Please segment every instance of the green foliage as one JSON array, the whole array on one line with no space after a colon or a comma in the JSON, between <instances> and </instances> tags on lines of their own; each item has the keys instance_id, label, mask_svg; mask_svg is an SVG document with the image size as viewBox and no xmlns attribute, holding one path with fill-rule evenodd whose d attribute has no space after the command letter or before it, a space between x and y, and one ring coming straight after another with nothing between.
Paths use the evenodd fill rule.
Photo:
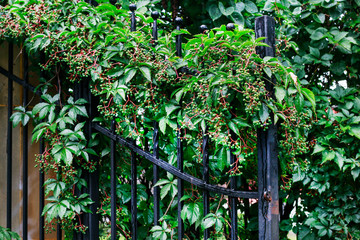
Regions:
<instances>
[{"instance_id":1,"label":"green foliage","mask_svg":"<svg viewBox=\"0 0 360 240\"><path fill-rule=\"evenodd\" d=\"M358 186L358 180L360 165L358 160L360 156L359 147L359 136L356 131L357 131L359 120L359 90L352 88L345 89L339 85L335 90L316 92L318 98L317 103L318 109L317 114L318 120L312 130L311 135L313 139L313 150L312 154L308 156L309 165L306 169L297 168L293 179L296 185L301 183L301 204L305 207L303 212L298 212L298 221L304 223L295 227L300 234L305 234L309 235L313 232L320 237L335 239L360 238L360 233L359 229L360 213L358 204L360 195L360 190Z\"/></svg>"},{"instance_id":2,"label":"green foliage","mask_svg":"<svg viewBox=\"0 0 360 240\"><path fill-rule=\"evenodd\" d=\"M35 57L42 50L47 56L41 67L51 76L61 77L63 88L72 88L66 80L77 81L89 79L93 94L99 97L100 122L108 127L111 119L116 119L116 133L135 140L142 149L152 137L154 119L158 121L161 134L160 157L174 165L176 161L176 131L183 131L185 170L195 176L201 176L201 141L206 128L210 139L210 175L212 184L227 184L229 174L239 176L239 189L246 190L256 182L256 130L271 123L279 123L279 156L282 174L285 209L282 225L284 231L294 230L301 239L336 238L341 239L359 237L357 204L354 199L359 199L358 188L355 183L359 175L358 139L360 134L358 81L359 73L355 66L359 63L359 10L351 5L359 6L359 2L338 0L282 1L182 1L182 9L188 30L168 31L170 25L160 19L160 36L155 45L150 35L152 19L148 15L150 9L159 9L159 2L143 1L137 9L138 31L130 33L127 0L113 6L105 1L95 8L84 2L59 1L19 1L1 10L0 38L14 41L24 41L25 48ZM85 100L74 100L61 93L53 96L45 93L42 98L44 102L37 104L31 112L20 106L12 118L14 125L35 118L33 141L38 141L43 136L48 143L46 150L38 159L43 171L54 169L58 175L46 184L50 202L46 207L48 220L58 218L66 226L76 227L76 217L86 210L91 201L86 195L73 196L74 185L82 185L80 168L92 170L96 167L100 169L102 227L104 235L108 229L110 217L108 140L98 136L88 140L84 133L86 115ZM163 172L157 186L161 187L162 213L161 225L153 226L151 183L150 163L140 160L141 164L138 168L138 220L141 226L139 238L167 239L176 236L177 219L173 217L176 211L177 180ZM203 218L198 189L189 184L185 186L184 208L182 214L189 239L197 239L203 229L210 228L213 238L227 237L227 209L224 197L213 194L210 214ZM120 202L117 212L118 224L122 237L130 237L130 190L129 185L130 167L126 161L131 154L118 146L117 159L121 159L121 167L116 169L118 178L117 195ZM252 26L255 18L263 13L272 14L276 19L277 57L261 59L255 54L255 47L263 45L259 39L255 39L253 31L243 28ZM198 33L197 25L204 24L216 28L185 40L183 59L177 58L173 38L180 34ZM254 219L239 224L245 238L252 238ZM273 93L266 92L263 80L277 79ZM88 155L96 155L93 147L98 144L101 161L97 167ZM335 83L345 79L350 89L329 89ZM223 23L234 21L237 25L235 31L227 31ZM230 149L236 154L236 163L230 167L229 160ZM289 220L295 201L302 201L296 208L296 215ZM58 68L64 69L63 75L59 75Z\"/></svg>"},{"instance_id":3,"label":"green foliage","mask_svg":"<svg viewBox=\"0 0 360 240\"><path fill-rule=\"evenodd\" d=\"M14 239L19 240L21 239L19 235L17 233L13 232L8 229L1 226L0 227L0 238L6 240L10 240Z\"/></svg>"}]
</instances>

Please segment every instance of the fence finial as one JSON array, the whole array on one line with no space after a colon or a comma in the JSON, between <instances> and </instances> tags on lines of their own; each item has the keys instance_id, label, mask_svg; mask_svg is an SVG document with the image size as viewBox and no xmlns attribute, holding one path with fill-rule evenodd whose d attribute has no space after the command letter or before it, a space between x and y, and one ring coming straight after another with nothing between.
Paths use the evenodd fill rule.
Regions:
<instances>
[{"instance_id":1,"label":"fence finial","mask_svg":"<svg viewBox=\"0 0 360 240\"><path fill-rule=\"evenodd\" d=\"M153 11L151 14L151 18L152 16L153 20L157 20L158 19L160 15L158 11Z\"/></svg>"},{"instance_id":2,"label":"fence finial","mask_svg":"<svg viewBox=\"0 0 360 240\"><path fill-rule=\"evenodd\" d=\"M205 25L201 25L199 28L201 33L204 33L207 29L208 31L208 27Z\"/></svg>"},{"instance_id":3,"label":"fence finial","mask_svg":"<svg viewBox=\"0 0 360 240\"><path fill-rule=\"evenodd\" d=\"M130 28L132 32L135 31L136 31L136 26L135 11L137 8L136 4L133 3L129 5L129 8L131 12L131 24Z\"/></svg>"},{"instance_id":4,"label":"fence finial","mask_svg":"<svg viewBox=\"0 0 360 240\"><path fill-rule=\"evenodd\" d=\"M129 5L129 10L132 12L134 12L137 8L136 4L133 3Z\"/></svg>"},{"instance_id":5,"label":"fence finial","mask_svg":"<svg viewBox=\"0 0 360 240\"><path fill-rule=\"evenodd\" d=\"M226 25L226 29L229 31L233 31L235 28L235 27L234 23L229 23Z\"/></svg>"},{"instance_id":6,"label":"fence finial","mask_svg":"<svg viewBox=\"0 0 360 240\"><path fill-rule=\"evenodd\" d=\"M175 19L175 23L177 27L180 27L182 25L183 21L181 17L176 17Z\"/></svg>"}]
</instances>

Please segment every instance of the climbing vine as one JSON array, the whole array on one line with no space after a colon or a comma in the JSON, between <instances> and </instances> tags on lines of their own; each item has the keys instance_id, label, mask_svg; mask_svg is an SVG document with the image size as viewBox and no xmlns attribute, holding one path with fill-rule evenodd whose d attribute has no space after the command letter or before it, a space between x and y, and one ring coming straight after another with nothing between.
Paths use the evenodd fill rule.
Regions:
<instances>
[{"instance_id":1,"label":"climbing vine","mask_svg":"<svg viewBox=\"0 0 360 240\"><path fill-rule=\"evenodd\" d=\"M306 137L315 107L315 97L311 91L303 87L291 68L285 66L276 58L267 57L262 60L256 53L256 47L263 46L262 39L256 39L253 31L237 26L232 30L222 26L185 39L183 58L177 57L174 39L180 35L190 36L186 29L169 31L166 23L159 19L159 37L156 42L151 35L151 24L154 19L141 13L136 13L138 30L131 33L129 11L125 7L104 2L95 7L85 2L59 0L55 1L40 0L36 1L15 1L0 9L0 39L19 43L38 65L50 80L43 79L38 87L42 94L43 102L36 104L31 111L21 106L12 118L14 125L27 123L32 118L34 122L33 141L38 141L42 138L46 143L45 151L36 158L42 171L52 175L45 184L49 202L43 211L48 223L54 220L61 222L64 228L83 231L87 228L81 222L81 214L89 211L88 207L92 202L87 194L75 195L76 189L87 187L82 172L101 169L100 181L103 185L99 213L103 215L104 236L109 225L110 200L109 196L108 159L109 148L107 140L96 134L87 138L84 133L88 116L85 100L80 98L75 100L71 96L74 84L85 81L89 84L93 95L99 99L97 108L100 115L95 120L108 127L114 118L116 125L116 132L123 137L135 140L142 149L150 139L154 121L158 122L161 134L160 157L171 163L175 164L176 132L183 132L184 151L186 171L195 176L200 176L201 143L204 133L210 137L210 168L211 182L215 184L227 184L228 175L249 179L240 186L251 185L252 189L256 180L256 130L274 124L279 124L279 136L280 160L284 175L290 172L293 166L306 165L305 161L299 160L296 156L307 151ZM140 180L138 208L145 211L138 219L142 224L144 237L151 235L156 238L173 237L177 222L171 213L175 211L176 182L171 174L162 174L160 182L164 214L160 226L152 227L152 214L149 209L151 181L145 170L151 165L143 161L138 170ZM228 223L224 198L212 197L213 205L211 214L202 219L200 212L201 204L195 186L185 186L184 208L182 216L188 228L194 228L194 235L186 236L192 240L204 228L213 228L212 235L217 238L222 234L220 230ZM129 152L118 147L119 158L125 162L117 171L119 185L117 194L120 200L118 212L118 225L122 236L129 238L129 167L126 161ZM276 80L273 92L267 92L264 81ZM236 157L235 164L230 166L228 156L231 148ZM100 161L93 161L95 157Z\"/></svg>"}]
</instances>

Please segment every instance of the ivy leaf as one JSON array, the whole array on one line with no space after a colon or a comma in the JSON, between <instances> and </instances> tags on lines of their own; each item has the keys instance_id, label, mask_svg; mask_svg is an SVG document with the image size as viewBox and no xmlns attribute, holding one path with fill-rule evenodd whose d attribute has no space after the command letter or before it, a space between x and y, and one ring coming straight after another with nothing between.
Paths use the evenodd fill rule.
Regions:
<instances>
[{"instance_id":1,"label":"ivy leaf","mask_svg":"<svg viewBox=\"0 0 360 240\"><path fill-rule=\"evenodd\" d=\"M308 99L311 104L313 108L314 113L315 112L316 106L316 102L314 93L310 90L305 88L301 88L301 93Z\"/></svg>"},{"instance_id":2,"label":"ivy leaf","mask_svg":"<svg viewBox=\"0 0 360 240\"><path fill-rule=\"evenodd\" d=\"M334 159L335 157L336 156L334 151L324 151L322 154L322 164L326 162Z\"/></svg>"},{"instance_id":3,"label":"ivy leaf","mask_svg":"<svg viewBox=\"0 0 360 240\"><path fill-rule=\"evenodd\" d=\"M151 73L149 68L144 66L142 66L139 68L145 78L149 81L151 81Z\"/></svg>"},{"instance_id":4,"label":"ivy leaf","mask_svg":"<svg viewBox=\"0 0 360 240\"><path fill-rule=\"evenodd\" d=\"M234 122L230 121L228 124L229 128L239 136L240 136L239 129Z\"/></svg>"},{"instance_id":5,"label":"ivy leaf","mask_svg":"<svg viewBox=\"0 0 360 240\"><path fill-rule=\"evenodd\" d=\"M166 133L166 118L164 117L160 119L159 123L159 127L160 131L164 134Z\"/></svg>"},{"instance_id":6,"label":"ivy leaf","mask_svg":"<svg viewBox=\"0 0 360 240\"><path fill-rule=\"evenodd\" d=\"M130 68L126 70L124 75L125 79L126 84L127 83L131 81L135 75L137 71L135 68Z\"/></svg>"},{"instance_id":7,"label":"ivy leaf","mask_svg":"<svg viewBox=\"0 0 360 240\"><path fill-rule=\"evenodd\" d=\"M191 224L195 223L199 218L201 216L200 212L200 208L198 204L196 203L190 203L185 205L182 211L181 212L181 216L183 220L188 219L188 220L190 223Z\"/></svg>"},{"instance_id":8,"label":"ivy leaf","mask_svg":"<svg viewBox=\"0 0 360 240\"><path fill-rule=\"evenodd\" d=\"M219 5L220 12L224 15L227 16L231 15L234 11L234 7L229 7L225 9L225 8L222 2L219 2L218 6Z\"/></svg>"},{"instance_id":9,"label":"ivy leaf","mask_svg":"<svg viewBox=\"0 0 360 240\"><path fill-rule=\"evenodd\" d=\"M315 21L322 24L323 22L324 24L325 18L325 14L321 13L317 14L313 14L315 15L313 17Z\"/></svg>"},{"instance_id":10,"label":"ivy leaf","mask_svg":"<svg viewBox=\"0 0 360 240\"><path fill-rule=\"evenodd\" d=\"M360 125L354 125L356 126L351 126L350 131L349 129L349 134L352 136L354 136L358 138L359 140L360 138Z\"/></svg>"},{"instance_id":11,"label":"ivy leaf","mask_svg":"<svg viewBox=\"0 0 360 240\"><path fill-rule=\"evenodd\" d=\"M226 167L228 162L228 158L227 149L224 147L222 147L219 151L217 155L217 165L220 171L223 171L225 167Z\"/></svg>"},{"instance_id":12,"label":"ivy leaf","mask_svg":"<svg viewBox=\"0 0 360 240\"><path fill-rule=\"evenodd\" d=\"M222 15L222 14L219 9L217 5L215 4L211 4L209 8L208 9L209 14L212 20L214 21L221 17Z\"/></svg>"},{"instance_id":13,"label":"ivy leaf","mask_svg":"<svg viewBox=\"0 0 360 240\"><path fill-rule=\"evenodd\" d=\"M245 22L244 18L242 14L238 12L233 12L230 17L231 17L231 19L235 22L233 23L237 24L241 26L244 26L244 22Z\"/></svg>"},{"instance_id":14,"label":"ivy leaf","mask_svg":"<svg viewBox=\"0 0 360 240\"><path fill-rule=\"evenodd\" d=\"M216 220L216 218L214 214L210 214L205 218L203 219L205 220L203 220L201 225L203 229L206 229L211 227L215 224Z\"/></svg>"},{"instance_id":15,"label":"ivy leaf","mask_svg":"<svg viewBox=\"0 0 360 240\"><path fill-rule=\"evenodd\" d=\"M262 107L260 109L259 113L260 119L262 123L265 123L266 121L269 117L269 112L268 108L265 103L262 103Z\"/></svg>"},{"instance_id":16,"label":"ivy leaf","mask_svg":"<svg viewBox=\"0 0 360 240\"><path fill-rule=\"evenodd\" d=\"M278 102L281 103L282 103L283 99L285 98L286 92L284 88L280 86L276 86L275 89L275 96Z\"/></svg>"},{"instance_id":17,"label":"ivy leaf","mask_svg":"<svg viewBox=\"0 0 360 240\"><path fill-rule=\"evenodd\" d=\"M354 181L359 177L360 171L360 167L357 167L353 169L352 168L351 173L353 177Z\"/></svg>"},{"instance_id":18,"label":"ivy leaf","mask_svg":"<svg viewBox=\"0 0 360 240\"><path fill-rule=\"evenodd\" d=\"M316 144L314 148L314 150L312 154L314 154L324 151L326 148L318 144Z\"/></svg>"},{"instance_id":19,"label":"ivy leaf","mask_svg":"<svg viewBox=\"0 0 360 240\"><path fill-rule=\"evenodd\" d=\"M172 104L167 104L165 105L165 109L167 116L168 116L175 111L175 110L181 108L178 106L176 106Z\"/></svg>"},{"instance_id":20,"label":"ivy leaf","mask_svg":"<svg viewBox=\"0 0 360 240\"><path fill-rule=\"evenodd\" d=\"M247 0L246 2L245 0L245 10L249 12L250 13L257 13L258 11L258 9L256 5L251 1Z\"/></svg>"}]
</instances>

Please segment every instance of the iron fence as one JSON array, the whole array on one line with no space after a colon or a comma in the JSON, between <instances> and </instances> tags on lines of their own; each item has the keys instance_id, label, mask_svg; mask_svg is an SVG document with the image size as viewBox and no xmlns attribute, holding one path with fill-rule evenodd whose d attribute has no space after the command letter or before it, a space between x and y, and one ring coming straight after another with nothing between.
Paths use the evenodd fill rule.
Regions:
<instances>
[{"instance_id":1,"label":"iron fence","mask_svg":"<svg viewBox=\"0 0 360 240\"><path fill-rule=\"evenodd\" d=\"M210 212L209 201L210 192L229 196L229 214L231 221L231 228L230 235L232 240L238 239L237 227L238 221L238 214L237 207L240 199L258 199L258 209L259 239L279 239L279 209L278 186L278 168L276 146L276 126L271 124L267 130L262 129L258 130L258 191L239 191L236 187L236 177L230 177L230 188L209 184L209 138L205 131L202 144L203 156L203 176L201 180L185 172L181 130L177 130L177 167L173 166L167 162L159 158L159 125L155 120L153 127L152 152L139 146L133 141L123 138L115 133L115 121L112 121L110 130L89 120L87 124L87 136L95 132L101 133L110 139L110 152L111 170L110 174L111 188L111 223L111 239L116 239L116 210L117 206L116 191L116 171L117 166L116 151L116 145L119 144L131 150L131 238L137 240L137 174L136 169L139 156L153 163L153 186L159 179L159 170L168 172L177 177L178 203L178 239L184 239L184 227L181 213L183 206L181 199L184 194L184 181L203 189L203 215L206 216ZM0 73L8 78L8 120L13 112L13 83L20 84L23 89L23 105L26 109L29 91L35 91L35 87L28 83L29 68L27 55L23 52L23 80L13 74L13 60L14 62L13 46L10 42L8 50L8 69L0 68ZM99 173L97 171L90 173L83 173L88 182L88 187L87 191L94 202L91 206L92 213L86 214L83 218L83 222L89 226L86 234L76 233L74 239L99 239L99 216L96 212L99 207ZM22 161L23 169L22 185L23 197L22 201L23 207L22 226L23 240L28 238L28 150L28 129L24 125L22 136L23 157ZM274 56L275 39L274 34L274 20L270 17L265 16L255 19L255 29L256 37L265 37L265 42L271 47L259 47L258 52L261 57ZM12 148L12 126L9 120L7 126L7 212L6 227L11 229L12 204ZM88 82L83 80L75 89L75 98L84 98L89 102L88 109L90 120L97 114L93 96L91 95ZM44 218L41 213L44 206L44 174L40 171L39 180L39 239L45 239L44 226ZM160 188L156 185L153 189L154 209L154 225L159 224L160 214ZM135 5L130 5L131 15L131 31L136 31ZM157 40L157 20L159 16L158 12L153 12L153 38ZM176 42L177 55L181 58L181 35L176 35ZM182 23L181 18L175 18L176 29L180 29ZM62 238L60 225L57 225L57 240ZM210 235L209 229L204 229L204 239L208 239ZM272 84L267 84L267 90L273 93ZM44 145L40 143L39 153L44 152ZM234 163L234 154L231 152L230 163ZM230 31L232 26L228 25Z\"/></svg>"}]
</instances>

